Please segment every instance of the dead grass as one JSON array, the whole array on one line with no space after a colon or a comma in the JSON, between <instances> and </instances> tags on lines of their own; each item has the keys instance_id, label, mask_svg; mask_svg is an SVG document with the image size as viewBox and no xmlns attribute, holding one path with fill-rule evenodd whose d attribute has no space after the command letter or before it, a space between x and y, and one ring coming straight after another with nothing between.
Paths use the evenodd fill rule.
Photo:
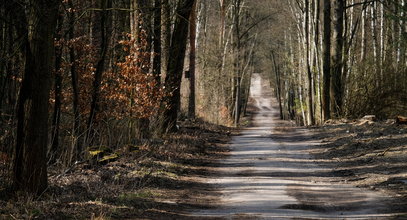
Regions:
<instances>
[{"instance_id":1,"label":"dead grass","mask_svg":"<svg viewBox=\"0 0 407 220\"><path fill-rule=\"evenodd\" d=\"M231 129L199 122L194 123L183 123L179 133L170 135L162 139L138 146L139 150L121 154L120 158L116 161L103 165L87 162L78 164L68 169L62 169L56 166L50 167L49 172L49 189L39 198L35 198L25 195L15 195L4 189L0 201L0 219L124 219L183 219L183 212L186 208L205 207L214 196L203 194L203 189L208 189L208 185L200 182L196 177L207 174L206 166L214 159L219 158L226 149L219 146L227 142ZM125 152L125 150L118 149L118 151Z\"/></svg>"},{"instance_id":2,"label":"dead grass","mask_svg":"<svg viewBox=\"0 0 407 220\"><path fill-rule=\"evenodd\" d=\"M360 121L338 122L326 125L315 129L314 138L322 139L323 143L321 147L314 150L313 154L317 159L325 164L330 164L333 169L335 174L342 177L342 181L350 183L359 187L366 187L375 190L381 190L391 195L396 198L399 204L392 207L397 211L407 211L407 125L396 125L392 120L377 122Z\"/></svg>"}]
</instances>

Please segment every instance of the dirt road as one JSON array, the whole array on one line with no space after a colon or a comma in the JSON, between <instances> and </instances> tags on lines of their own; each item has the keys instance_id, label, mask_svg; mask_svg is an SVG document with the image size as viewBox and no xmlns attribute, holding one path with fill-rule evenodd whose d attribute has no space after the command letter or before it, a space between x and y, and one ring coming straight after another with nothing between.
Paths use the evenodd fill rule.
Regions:
<instances>
[{"instance_id":1,"label":"dirt road","mask_svg":"<svg viewBox=\"0 0 407 220\"><path fill-rule=\"evenodd\" d=\"M319 143L309 138L308 132L304 129L292 127L289 123L278 119L278 111L273 105L271 94L271 90L259 75L254 75L252 80L251 95L258 110L253 119L252 126L243 130L239 136L233 137L230 146L231 151L229 156L216 167L217 177L211 177L206 181L215 185L222 195L221 200L215 209L193 211L192 216L201 218L242 219L389 219L391 214L386 213L388 202L392 199L381 193L354 187L348 184L340 184L339 177L335 177L335 172L327 168L322 167L323 161L317 165L313 158L309 154L310 150L320 147Z\"/></svg>"}]
</instances>

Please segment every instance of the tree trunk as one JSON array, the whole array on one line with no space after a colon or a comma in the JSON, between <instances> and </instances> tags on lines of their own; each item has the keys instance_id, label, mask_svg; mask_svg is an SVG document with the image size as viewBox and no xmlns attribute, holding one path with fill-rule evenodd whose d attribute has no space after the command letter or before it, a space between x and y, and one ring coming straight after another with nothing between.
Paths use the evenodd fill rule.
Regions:
<instances>
[{"instance_id":1,"label":"tree trunk","mask_svg":"<svg viewBox=\"0 0 407 220\"><path fill-rule=\"evenodd\" d=\"M308 83L308 97L307 101L308 109L308 119L309 125L314 125L315 123L314 111L313 102L313 86L312 73L310 63L310 48L311 50L310 43L311 45L310 38L310 5L309 0L305 0L305 31L306 51L306 58L305 63L306 61L306 67Z\"/></svg>"},{"instance_id":2,"label":"tree trunk","mask_svg":"<svg viewBox=\"0 0 407 220\"><path fill-rule=\"evenodd\" d=\"M58 45L55 49L55 71L54 69L55 75L54 96L55 100L52 124L52 133L51 137L52 143L49 156L51 163L55 161L57 155L57 151L59 147L59 132L60 120L62 100L62 74L61 69L62 61L63 45ZM54 39L59 40L62 38L61 34L64 17L60 12L58 16L56 35Z\"/></svg>"},{"instance_id":3,"label":"tree trunk","mask_svg":"<svg viewBox=\"0 0 407 220\"><path fill-rule=\"evenodd\" d=\"M143 58L139 59L138 65L143 74L149 74L150 71L152 42L152 33L151 28L152 30L151 12L150 8L151 8L150 0L136 0L136 8L138 12L136 17L138 25L142 29L138 29L136 33L137 43ZM135 129L135 138L140 139L147 139L150 135L150 131L149 127L150 123L149 117L141 116L141 118L137 118L134 123ZM144 45L142 44L142 40L145 40L146 44ZM146 60L140 60L144 58Z\"/></svg>"},{"instance_id":4,"label":"tree trunk","mask_svg":"<svg viewBox=\"0 0 407 220\"><path fill-rule=\"evenodd\" d=\"M237 127L239 123L240 119L241 109L241 83L242 79L241 74L241 69L240 62L241 54L240 27L240 12L241 0L235 0L234 5L234 13L235 37L236 40L235 45L236 43L235 50L235 58L234 65L236 74L235 79L235 100L234 125Z\"/></svg>"},{"instance_id":5,"label":"tree trunk","mask_svg":"<svg viewBox=\"0 0 407 220\"><path fill-rule=\"evenodd\" d=\"M322 95L322 80L321 78L323 70L322 63L323 65L322 58L321 47L322 45L320 39L322 38L321 35L320 29L321 21L320 14L321 16L321 0L316 0L314 1L315 7L314 5L315 10L314 14L315 18L314 24L315 28L314 33L314 37L315 63L317 71L314 78L315 78L316 85L315 86L316 90L315 94L317 94L317 96L315 102L315 115L319 114L319 122L322 123L323 121Z\"/></svg>"},{"instance_id":6,"label":"tree trunk","mask_svg":"<svg viewBox=\"0 0 407 220\"><path fill-rule=\"evenodd\" d=\"M363 7L362 12L362 19L361 29L362 27L361 34L361 55L360 60L361 62L365 61L366 53L366 46L367 42L366 33L366 29L367 21L366 23L367 15L367 11L365 7Z\"/></svg>"},{"instance_id":7,"label":"tree trunk","mask_svg":"<svg viewBox=\"0 0 407 220\"><path fill-rule=\"evenodd\" d=\"M385 35L384 37L385 29L385 17L384 12L385 14L384 5L385 4L380 4L380 49L379 51L380 63L379 81L381 82L383 79L383 75L384 65L383 67L384 61L384 56L385 58L384 51L384 47L385 47L384 43Z\"/></svg>"},{"instance_id":8,"label":"tree trunk","mask_svg":"<svg viewBox=\"0 0 407 220\"><path fill-rule=\"evenodd\" d=\"M197 2L195 1L193 8L191 12L190 21L190 25L189 29L190 33L190 43L189 72L190 76L189 81L190 81L189 88L190 92L188 106L188 118L193 119L195 118L195 69L196 47L196 8Z\"/></svg>"},{"instance_id":9,"label":"tree trunk","mask_svg":"<svg viewBox=\"0 0 407 220\"><path fill-rule=\"evenodd\" d=\"M171 9L170 5L169 0L162 0L162 26L161 30L162 46L161 60L162 64L161 67L162 77L166 77L168 71L167 69L167 65L169 61L169 57L171 42Z\"/></svg>"},{"instance_id":10,"label":"tree trunk","mask_svg":"<svg viewBox=\"0 0 407 220\"><path fill-rule=\"evenodd\" d=\"M282 97L281 99L281 86L280 75L279 68L278 68L274 52L272 50L271 55L272 53L272 57L274 69L276 81L275 80L277 92L277 96L279 107L280 119L281 119L285 118L283 116Z\"/></svg>"},{"instance_id":11,"label":"tree trunk","mask_svg":"<svg viewBox=\"0 0 407 220\"><path fill-rule=\"evenodd\" d=\"M219 43L220 47L222 47L224 43L225 34L225 30L226 26L225 27L226 21L225 23L226 17L226 5L225 0L219 0L220 12L220 28Z\"/></svg>"},{"instance_id":12,"label":"tree trunk","mask_svg":"<svg viewBox=\"0 0 407 220\"><path fill-rule=\"evenodd\" d=\"M154 56L153 61L153 68L152 66L154 76L157 83L157 85L159 85L161 81L161 51L162 53L161 46L161 24L162 20L161 15L162 4L161 0L155 0L154 19L154 28L153 55Z\"/></svg>"},{"instance_id":13,"label":"tree trunk","mask_svg":"<svg viewBox=\"0 0 407 220\"><path fill-rule=\"evenodd\" d=\"M331 64L330 62L331 56L331 1L324 1L324 5L323 14L324 12L323 21L323 81L322 106L324 115L322 120L328 120L330 117L330 88L331 84L330 80L331 76L330 68Z\"/></svg>"},{"instance_id":14,"label":"tree trunk","mask_svg":"<svg viewBox=\"0 0 407 220\"><path fill-rule=\"evenodd\" d=\"M373 54L373 58L374 66L373 64L374 70L374 75L376 83L376 89L378 86L379 80L375 77L377 77L378 69L380 68L379 65L378 52L377 25L377 9L376 4L377 3L373 2L370 8L371 24L371 32L372 40Z\"/></svg>"},{"instance_id":15,"label":"tree trunk","mask_svg":"<svg viewBox=\"0 0 407 220\"><path fill-rule=\"evenodd\" d=\"M169 58L167 70L168 71L165 80L166 90L169 95L170 96L166 98L165 103L166 107L163 113L163 125L162 127L163 131L173 132L177 130L176 123L177 121L178 111L180 104L180 92L182 75L184 66L184 62L188 32L190 14L195 0L182 0L179 4L177 10L177 17L175 23L174 30L172 36L172 40L169 52Z\"/></svg>"},{"instance_id":16,"label":"tree trunk","mask_svg":"<svg viewBox=\"0 0 407 220\"><path fill-rule=\"evenodd\" d=\"M107 27L109 12L105 9L111 6L111 0L100 0L101 7L102 9L100 19L100 56L98 61L96 65L95 75L93 85L91 107L90 112L87 124L87 133L86 142L90 141L91 142L93 141L91 136L93 132L90 132L95 128L91 128L95 121L96 117L99 110L99 102L101 86L103 74L105 70L105 65L106 57L108 49L109 37L109 33L107 33ZM82 149L78 149L78 153L81 153Z\"/></svg>"},{"instance_id":17,"label":"tree trunk","mask_svg":"<svg viewBox=\"0 0 407 220\"><path fill-rule=\"evenodd\" d=\"M79 107L79 101L80 97L79 92L79 78L77 68L77 64L75 50L72 44L69 49L69 57L71 65L70 68L71 78L73 106L74 124L73 130L74 142L72 151L76 154L75 159L79 159L79 155L82 150L82 142L80 137L82 132L81 125L81 117ZM75 37L75 23L76 21L75 10L73 10L68 13L69 27L68 35L70 40L73 40ZM74 8L73 1L69 0L67 5L71 8Z\"/></svg>"},{"instance_id":18,"label":"tree trunk","mask_svg":"<svg viewBox=\"0 0 407 220\"><path fill-rule=\"evenodd\" d=\"M19 98L17 118L18 122L17 131L17 137L13 171L13 185L16 190L21 190L36 194L42 193L47 187L47 174L46 157L48 141L48 113L52 71L52 67L54 52L54 36L59 4L58 0L32 0L30 6L29 14L27 14L27 21L31 25L28 29L28 33L26 47L26 53L25 72Z\"/></svg>"},{"instance_id":19,"label":"tree trunk","mask_svg":"<svg viewBox=\"0 0 407 220\"><path fill-rule=\"evenodd\" d=\"M331 75L332 73L331 80L331 92L330 90L331 98L331 109L334 117L338 117L341 115L342 107L342 98L343 100L342 93L342 70L344 38L343 33L344 14L345 8L345 0L336 0L334 4L334 31L333 35L334 39L332 46L332 58Z\"/></svg>"},{"instance_id":20,"label":"tree trunk","mask_svg":"<svg viewBox=\"0 0 407 220\"><path fill-rule=\"evenodd\" d=\"M401 67L405 67L406 65L406 42L407 38L406 27L406 10L407 12L406 4L406 0L401 0L401 9L402 7L400 14L400 27L399 42L401 42L401 44L399 48L399 53L400 65Z\"/></svg>"}]
</instances>

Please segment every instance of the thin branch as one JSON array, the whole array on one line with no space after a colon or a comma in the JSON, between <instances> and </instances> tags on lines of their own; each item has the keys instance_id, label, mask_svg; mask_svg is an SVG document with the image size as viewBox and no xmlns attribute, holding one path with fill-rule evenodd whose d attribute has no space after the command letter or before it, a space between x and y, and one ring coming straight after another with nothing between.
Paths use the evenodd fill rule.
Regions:
<instances>
[{"instance_id":1,"label":"thin branch","mask_svg":"<svg viewBox=\"0 0 407 220\"><path fill-rule=\"evenodd\" d=\"M302 13L304 13L304 9L305 11L304 7L302 7L299 1L300 0L295 0L298 6Z\"/></svg>"},{"instance_id":2,"label":"thin branch","mask_svg":"<svg viewBox=\"0 0 407 220\"><path fill-rule=\"evenodd\" d=\"M382 2L379 0L367 0L369 1L360 2L345 6L345 9L348 9L356 6L369 4L375 2Z\"/></svg>"},{"instance_id":3,"label":"thin branch","mask_svg":"<svg viewBox=\"0 0 407 220\"><path fill-rule=\"evenodd\" d=\"M88 11L120 11L133 12L138 10L147 9L153 10L156 9L160 9L157 7L139 7L137 8L132 9L126 8L108 8L104 9L100 8L91 8L85 9Z\"/></svg>"},{"instance_id":4,"label":"thin branch","mask_svg":"<svg viewBox=\"0 0 407 220\"><path fill-rule=\"evenodd\" d=\"M252 29L258 25L262 22L271 17L273 15L271 14L269 15L268 15L262 18L250 26L245 32L240 35L239 39L243 39L241 38L245 35Z\"/></svg>"}]
</instances>

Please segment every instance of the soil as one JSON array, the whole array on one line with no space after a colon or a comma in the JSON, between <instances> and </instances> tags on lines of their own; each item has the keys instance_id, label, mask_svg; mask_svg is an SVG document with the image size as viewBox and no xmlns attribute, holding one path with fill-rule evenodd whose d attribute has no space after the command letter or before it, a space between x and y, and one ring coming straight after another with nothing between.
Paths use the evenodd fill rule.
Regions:
<instances>
[{"instance_id":1,"label":"soil","mask_svg":"<svg viewBox=\"0 0 407 220\"><path fill-rule=\"evenodd\" d=\"M311 128L313 134L310 138L321 140L321 147L314 150L311 154L315 157L317 162L325 164L332 168L335 175L342 178L338 181L360 187L383 192L396 198L390 206L394 213L407 213L407 125L396 125L395 120L377 121L373 121L361 119L352 121L330 121L325 126ZM400 217L407 218L407 214Z\"/></svg>"},{"instance_id":2,"label":"soil","mask_svg":"<svg viewBox=\"0 0 407 220\"><path fill-rule=\"evenodd\" d=\"M307 128L295 126L292 122L279 120L276 102L271 96L271 92L267 82L259 83L259 76L255 75L252 81L252 93L250 110L254 112L250 117L251 124L238 135L232 138L229 146L231 150L228 157L223 159L213 168L214 172L212 177L207 177L204 182L212 184L221 196L214 209L192 209L190 216L199 219L394 219L407 219L405 189L407 143L405 127L395 125L393 121L377 122L363 120L348 122L331 121L324 126Z\"/></svg>"},{"instance_id":3,"label":"soil","mask_svg":"<svg viewBox=\"0 0 407 220\"><path fill-rule=\"evenodd\" d=\"M322 126L305 128L296 126L291 122L279 120L275 103L268 92L265 96L252 98L248 110L249 114L243 123L249 125L240 132L233 129L197 121L181 123L180 132L158 140L151 140L137 146L138 150L129 152L123 146L118 160L103 165L88 161L68 167L51 166L49 170L49 188L39 199L22 194L11 194L7 187L7 164L0 162L0 219L226 219L281 219L347 219L407 219L407 125L396 125L395 120L380 121L362 120L349 121L345 120L330 121Z\"/></svg>"},{"instance_id":4,"label":"soil","mask_svg":"<svg viewBox=\"0 0 407 220\"><path fill-rule=\"evenodd\" d=\"M126 146L115 151L121 156L116 160L103 165L90 161L85 161L69 167L63 167L55 165L49 167L49 189L37 198L21 193L11 193L7 184L9 177L8 172L2 172L0 179L0 219L183 219L187 210L200 208L205 209L212 207L213 200L217 200L219 195L210 192L211 186L201 181L201 177L210 175L207 167L212 167L212 162L223 157L227 151L226 145L232 135L237 131L233 129L197 121L192 122L182 122L178 133L170 135L162 139L150 140L136 146ZM1 171L10 170L3 163Z\"/></svg>"}]
</instances>

